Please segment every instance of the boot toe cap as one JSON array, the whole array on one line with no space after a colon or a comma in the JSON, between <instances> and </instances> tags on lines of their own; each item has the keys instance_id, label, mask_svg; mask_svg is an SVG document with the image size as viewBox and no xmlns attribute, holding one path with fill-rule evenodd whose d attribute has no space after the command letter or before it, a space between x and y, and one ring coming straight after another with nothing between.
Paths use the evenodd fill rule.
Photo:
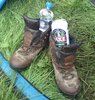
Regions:
<instances>
[{"instance_id":1,"label":"boot toe cap","mask_svg":"<svg viewBox=\"0 0 95 100\"><path fill-rule=\"evenodd\" d=\"M79 78L77 74L77 72L74 67L73 69L70 73L69 71L61 73L60 73L57 69L55 74L56 78L57 84L60 90L64 93L71 96L75 96L79 93L80 89L80 82Z\"/></svg>"},{"instance_id":2,"label":"boot toe cap","mask_svg":"<svg viewBox=\"0 0 95 100\"><path fill-rule=\"evenodd\" d=\"M11 57L10 61L11 67L17 70L21 69L25 69L29 64L28 60L26 59L22 56L21 55L19 56L15 54Z\"/></svg>"},{"instance_id":3,"label":"boot toe cap","mask_svg":"<svg viewBox=\"0 0 95 100\"><path fill-rule=\"evenodd\" d=\"M75 96L79 93L80 89L80 82L78 78L79 77L75 77L69 80L63 79L65 78L61 79L63 78L58 78L57 80L57 84L60 90L64 93L70 96Z\"/></svg>"},{"instance_id":4,"label":"boot toe cap","mask_svg":"<svg viewBox=\"0 0 95 100\"><path fill-rule=\"evenodd\" d=\"M78 81L76 82L70 82L72 83L68 82L68 83L63 82L59 84L58 85L61 91L66 94L70 96L75 96L79 93L80 87L80 82Z\"/></svg>"}]
</instances>

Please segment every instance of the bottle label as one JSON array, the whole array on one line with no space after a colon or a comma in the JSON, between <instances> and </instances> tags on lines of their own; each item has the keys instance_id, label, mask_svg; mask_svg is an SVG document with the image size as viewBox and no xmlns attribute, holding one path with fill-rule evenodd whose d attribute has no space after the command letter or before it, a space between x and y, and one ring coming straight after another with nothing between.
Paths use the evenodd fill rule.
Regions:
<instances>
[{"instance_id":1,"label":"bottle label","mask_svg":"<svg viewBox=\"0 0 95 100\"><path fill-rule=\"evenodd\" d=\"M43 20L40 20L40 25L39 30L42 30L40 31L45 32L49 27L49 23Z\"/></svg>"},{"instance_id":2,"label":"bottle label","mask_svg":"<svg viewBox=\"0 0 95 100\"><path fill-rule=\"evenodd\" d=\"M66 32L64 30L60 29L54 29L53 32L53 37L55 41L57 46L67 45L66 44L66 40L67 42L66 36Z\"/></svg>"},{"instance_id":3,"label":"bottle label","mask_svg":"<svg viewBox=\"0 0 95 100\"><path fill-rule=\"evenodd\" d=\"M42 20L40 20L40 28L45 28L45 26L46 22Z\"/></svg>"}]
</instances>

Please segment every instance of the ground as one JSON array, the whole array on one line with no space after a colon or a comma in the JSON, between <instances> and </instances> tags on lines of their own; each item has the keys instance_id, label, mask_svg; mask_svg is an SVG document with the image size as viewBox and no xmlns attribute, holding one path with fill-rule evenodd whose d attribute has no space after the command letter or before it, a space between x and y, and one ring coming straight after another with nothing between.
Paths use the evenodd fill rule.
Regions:
<instances>
[{"instance_id":1,"label":"ground","mask_svg":"<svg viewBox=\"0 0 95 100\"><path fill-rule=\"evenodd\" d=\"M79 75L81 82L81 90L78 96L73 100L94 100L95 96L95 8L93 4L88 0L48 0L53 2L54 4L54 8L52 9L54 13L54 19L63 18L64 18L68 21L69 27L69 33L75 37L78 41L83 41L82 45L79 49L77 53L76 61L75 65ZM22 44L24 32L24 26L23 15L26 15L32 18L38 18L39 16L39 12L41 8L45 7L46 0L9 0L2 11L0 11L0 50L8 60L9 60L14 51ZM31 83L52 100L70 100L72 99L68 98L61 93L58 89L56 84L54 75L54 71L51 60L48 54L48 48L47 48L41 52L26 71L22 72L22 73ZM0 100L18 100L18 98L14 95L18 94L12 92L12 83L9 87L5 84L6 78L0 76ZM25 98L21 99L19 100L25 100L23 99Z\"/></svg>"}]
</instances>

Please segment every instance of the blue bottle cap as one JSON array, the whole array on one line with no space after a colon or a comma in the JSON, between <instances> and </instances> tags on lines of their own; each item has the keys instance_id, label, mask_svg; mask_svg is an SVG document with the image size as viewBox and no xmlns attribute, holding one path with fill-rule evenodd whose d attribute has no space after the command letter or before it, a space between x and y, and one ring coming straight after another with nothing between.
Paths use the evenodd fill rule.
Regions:
<instances>
[{"instance_id":1,"label":"blue bottle cap","mask_svg":"<svg viewBox=\"0 0 95 100\"><path fill-rule=\"evenodd\" d=\"M46 2L46 6L49 10L50 9L55 5L51 2Z\"/></svg>"}]
</instances>

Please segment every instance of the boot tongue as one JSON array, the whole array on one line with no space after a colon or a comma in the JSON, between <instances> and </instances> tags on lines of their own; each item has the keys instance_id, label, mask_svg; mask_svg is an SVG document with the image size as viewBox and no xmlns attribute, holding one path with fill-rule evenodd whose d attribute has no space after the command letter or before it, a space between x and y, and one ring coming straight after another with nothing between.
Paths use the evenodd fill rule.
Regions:
<instances>
[{"instance_id":1,"label":"boot tongue","mask_svg":"<svg viewBox=\"0 0 95 100\"><path fill-rule=\"evenodd\" d=\"M24 36L23 49L26 51L30 46L32 40L32 36L31 32L27 31L28 32L25 32Z\"/></svg>"},{"instance_id":2,"label":"boot tongue","mask_svg":"<svg viewBox=\"0 0 95 100\"><path fill-rule=\"evenodd\" d=\"M23 48L25 51L32 47L33 46L40 46L40 43L39 43L43 34L41 31L37 30L29 30L25 32L24 40L23 44Z\"/></svg>"},{"instance_id":3,"label":"boot tongue","mask_svg":"<svg viewBox=\"0 0 95 100\"><path fill-rule=\"evenodd\" d=\"M25 31L24 38L23 46L22 46L25 51L29 49L33 42L34 41L39 37L40 37L41 33L40 35L39 28L39 19L33 19L26 16L24 16L25 27ZM35 45L35 42L34 43Z\"/></svg>"}]
</instances>

